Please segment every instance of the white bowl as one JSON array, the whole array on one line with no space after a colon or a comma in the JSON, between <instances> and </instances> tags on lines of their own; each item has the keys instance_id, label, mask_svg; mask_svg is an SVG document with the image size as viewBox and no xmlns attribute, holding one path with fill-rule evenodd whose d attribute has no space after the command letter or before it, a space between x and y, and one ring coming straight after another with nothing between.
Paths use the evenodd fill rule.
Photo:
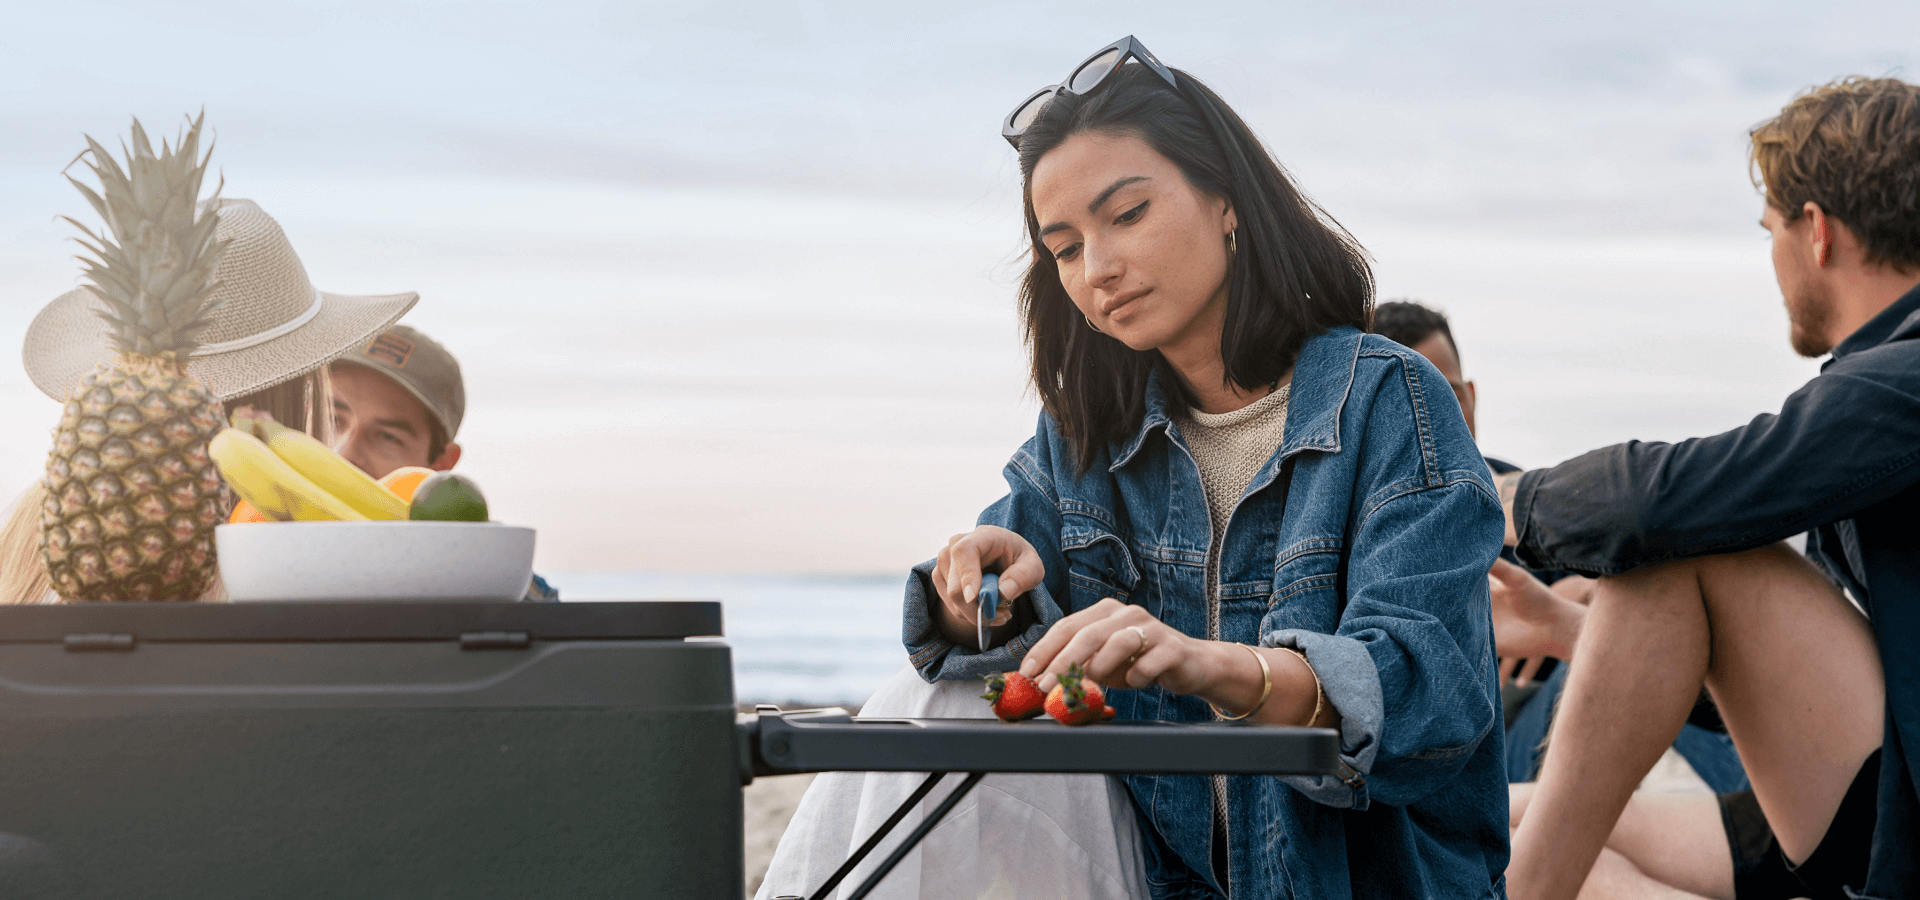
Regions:
<instances>
[{"instance_id":1,"label":"white bowl","mask_svg":"<svg viewBox=\"0 0 1920 900\"><path fill-rule=\"evenodd\" d=\"M219 570L230 598L235 601L298 600L465 600L514 601L523 598L531 577L536 532L530 528L493 523L455 522L375 521L367 522L285 522L220 525L215 529Z\"/></svg>"}]
</instances>

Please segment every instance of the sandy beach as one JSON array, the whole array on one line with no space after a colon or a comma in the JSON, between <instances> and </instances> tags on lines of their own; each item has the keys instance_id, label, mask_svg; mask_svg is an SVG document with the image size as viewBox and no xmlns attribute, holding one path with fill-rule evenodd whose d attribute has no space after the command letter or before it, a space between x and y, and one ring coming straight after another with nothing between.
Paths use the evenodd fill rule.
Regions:
<instances>
[{"instance_id":1,"label":"sandy beach","mask_svg":"<svg viewBox=\"0 0 1920 900\"><path fill-rule=\"evenodd\" d=\"M777 845L803 794L814 778L810 773L757 779L744 789L744 859L746 896L751 898L758 889Z\"/></svg>"}]
</instances>

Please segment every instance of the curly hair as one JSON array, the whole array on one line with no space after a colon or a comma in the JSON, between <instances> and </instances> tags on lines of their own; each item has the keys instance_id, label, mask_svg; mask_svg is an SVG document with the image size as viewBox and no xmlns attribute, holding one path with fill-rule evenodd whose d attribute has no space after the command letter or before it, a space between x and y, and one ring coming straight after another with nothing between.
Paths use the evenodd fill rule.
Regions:
<instances>
[{"instance_id":1,"label":"curly hair","mask_svg":"<svg viewBox=\"0 0 1920 900\"><path fill-rule=\"evenodd\" d=\"M1848 226L1862 244L1868 262L1886 264L1903 273L1920 265L1920 87L1892 78L1848 77L1802 92L1776 116L1751 130L1750 174L1767 199L1789 222L1798 219L1809 201Z\"/></svg>"}]
</instances>

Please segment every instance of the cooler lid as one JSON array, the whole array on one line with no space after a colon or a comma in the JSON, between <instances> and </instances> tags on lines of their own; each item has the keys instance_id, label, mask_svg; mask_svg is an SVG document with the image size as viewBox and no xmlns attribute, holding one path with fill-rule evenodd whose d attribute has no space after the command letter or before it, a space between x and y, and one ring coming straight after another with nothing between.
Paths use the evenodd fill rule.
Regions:
<instances>
[{"instance_id":1,"label":"cooler lid","mask_svg":"<svg viewBox=\"0 0 1920 900\"><path fill-rule=\"evenodd\" d=\"M722 635L721 604L717 601L658 600L652 601L534 603L401 601L197 603L137 602L0 606L0 643L72 643L74 637L130 637L132 642L320 642L461 640L476 634L511 634L529 640L677 639Z\"/></svg>"}]
</instances>

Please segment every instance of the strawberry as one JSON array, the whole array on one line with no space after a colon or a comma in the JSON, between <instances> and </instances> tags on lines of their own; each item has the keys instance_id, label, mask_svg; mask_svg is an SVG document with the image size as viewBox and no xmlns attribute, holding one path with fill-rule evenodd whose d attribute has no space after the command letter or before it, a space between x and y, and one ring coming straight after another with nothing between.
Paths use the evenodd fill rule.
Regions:
<instances>
[{"instance_id":1,"label":"strawberry","mask_svg":"<svg viewBox=\"0 0 1920 900\"><path fill-rule=\"evenodd\" d=\"M1104 696L1099 685L1085 679L1079 666L1075 663L1046 696L1045 710L1052 717L1066 725L1081 725L1113 718L1115 711L1104 703Z\"/></svg>"},{"instance_id":2,"label":"strawberry","mask_svg":"<svg viewBox=\"0 0 1920 900\"><path fill-rule=\"evenodd\" d=\"M1017 671L986 676L987 692L981 696L990 701L996 715L1003 720L1010 722L1033 718L1041 715L1044 699L1034 681Z\"/></svg>"}]
</instances>

